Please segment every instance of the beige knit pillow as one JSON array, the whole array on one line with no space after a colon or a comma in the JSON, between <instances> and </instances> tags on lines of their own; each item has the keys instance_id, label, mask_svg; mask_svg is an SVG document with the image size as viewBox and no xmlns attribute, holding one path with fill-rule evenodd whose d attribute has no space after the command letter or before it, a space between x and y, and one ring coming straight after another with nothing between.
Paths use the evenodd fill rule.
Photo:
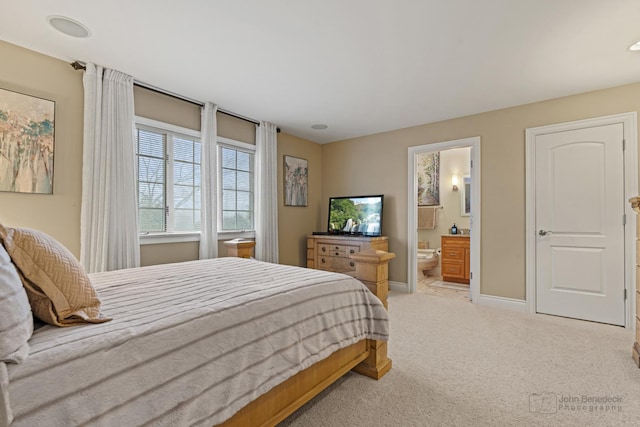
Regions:
<instances>
[{"instance_id":1,"label":"beige knit pillow","mask_svg":"<svg viewBox=\"0 0 640 427\"><path fill-rule=\"evenodd\" d=\"M4 227L0 224L0 237L13 262L20 271L23 284L27 292L33 313L42 321L57 326L69 326L84 322L97 323L111 320L100 315L100 301L84 269L72 254L61 244L46 234L32 229Z\"/></svg>"}]
</instances>

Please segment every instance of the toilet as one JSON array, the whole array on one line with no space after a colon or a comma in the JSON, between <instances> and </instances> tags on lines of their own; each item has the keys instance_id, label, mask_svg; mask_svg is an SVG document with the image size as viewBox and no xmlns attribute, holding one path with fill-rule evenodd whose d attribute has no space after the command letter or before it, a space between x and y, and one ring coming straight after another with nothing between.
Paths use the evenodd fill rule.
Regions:
<instances>
[{"instance_id":1,"label":"toilet","mask_svg":"<svg viewBox=\"0 0 640 427\"><path fill-rule=\"evenodd\" d=\"M428 270L430 270L438 267L439 263L439 257L436 249L418 248L417 253L417 261L418 273L422 272L425 278L427 276Z\"/></svg>"}]
</instances>

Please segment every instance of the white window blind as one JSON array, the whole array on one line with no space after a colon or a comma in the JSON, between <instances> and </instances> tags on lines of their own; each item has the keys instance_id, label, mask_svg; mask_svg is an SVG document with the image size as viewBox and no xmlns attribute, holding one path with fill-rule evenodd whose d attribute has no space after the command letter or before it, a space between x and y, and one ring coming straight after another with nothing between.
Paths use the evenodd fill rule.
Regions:
<instances>
[{"instance_id":1,"label":"white window blind","mask_svg":"<svg viewBox=\"0 0 640 427\"><path fill-rule=\"evenodd\" d=\"M143 233L164 233L200 231L200 167L201 143L199 139L160 129L137 125L136 130L136 143L138 162L138 187L139 231Z\"/></svg>"},{"instance_id":2,"label":"white window blind","mask_svg":"<svg viewBox=\"0 0 640 427\"><path fill-rule=\"evenodd\" d=\"M251 150L225 144L219 146L220 177L221 221L220 231L249 231L254 229L254 154Z\"/></svg>"}]
</instances>

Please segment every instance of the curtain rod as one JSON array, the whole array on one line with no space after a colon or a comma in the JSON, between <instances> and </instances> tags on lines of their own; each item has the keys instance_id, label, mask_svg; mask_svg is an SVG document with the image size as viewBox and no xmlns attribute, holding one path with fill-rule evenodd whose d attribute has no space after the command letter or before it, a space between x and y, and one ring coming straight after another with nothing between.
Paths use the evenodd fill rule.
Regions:
<instances>
[{"instance_id":1,"label":"curtain rod","mask_svg":"<svg viewBox=\"0 0 640 427\"><path fill-rule=\"evenodd\" d=\"M166 95L197 105L201 107L204 106L204 102L192 99L157 87L134 79L134 85L162 94ZM259 121L247 117L219 108L218 108L217 112L258 125L260 125ZM85 64L79 61L75 61L69 64L76 70L86 70ZM279 127L276 130L279 134L281 131Z\"/></svg>"}]
</instances>

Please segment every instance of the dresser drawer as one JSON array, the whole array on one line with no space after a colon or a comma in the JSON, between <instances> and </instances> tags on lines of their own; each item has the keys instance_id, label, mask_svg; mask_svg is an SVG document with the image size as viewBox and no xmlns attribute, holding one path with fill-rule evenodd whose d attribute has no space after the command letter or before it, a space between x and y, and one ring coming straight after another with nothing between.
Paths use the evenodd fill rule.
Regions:
<instances>
[{"instance_id":1,"label":"dresser drawer","mask_svg":"<svg viewBox=\"0 0 640 427\"><path fill-rule=\"evenodd\" d=\"M359 252L360 251L360 247L358 246L345 246L345 256L349 257L348 256Z\"/></svg>"},{"instance_id":2,"label":"dresser drawer","mask_svg":"<svg viewBox=\"0 0 640 427\"><path fill-rule=\"evenodd\" d=\"M318 256L316 264L316 269L338 272L344 272L351 271L355 270L355 262L349 258L329 256L324 256L320 255L322 256Z\"/></svg>"},{"instance_id":3,"label":"dresser drawer","mask_svg":"<svg viewBox=\"0 0 640 427\"><path fill-rule=\"evenodd\" d=\"M452 277L457 278L464 279L465 277L464 263L452 262L444 261L443 259L441 269L443 277Z\"/></svg>"},{"instance_id":4,"label":"dresser drawer","mask_svg":"<svg viewBox=\"0 0 640 427\"><path fill-rule=\"evenodd\" d=\"M318 246L318 255L342 256L344 256L345 252L345 247L346 246L342 245L322 244Z\"/></svg>"}]
</instances>

